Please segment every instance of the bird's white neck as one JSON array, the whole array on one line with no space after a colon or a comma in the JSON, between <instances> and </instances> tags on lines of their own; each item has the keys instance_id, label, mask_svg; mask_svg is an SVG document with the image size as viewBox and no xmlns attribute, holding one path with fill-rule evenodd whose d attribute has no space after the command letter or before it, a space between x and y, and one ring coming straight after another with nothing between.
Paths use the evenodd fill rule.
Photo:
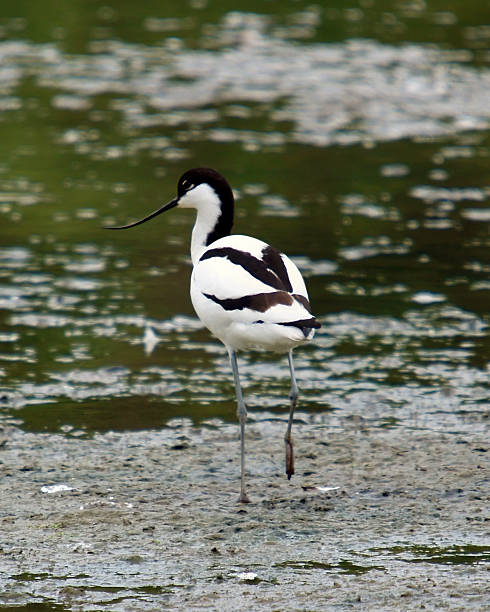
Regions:
<instances>
[{"instance_id":1,"label":"bird's white neck","mask_svg":"<svg viewBox=\"0 0 490 612\"><path fill-rule=\"evenodd\" d=\"M191 244L191 255L193 266L197 264L204 251L207 247L208 236L211 234L216 224L216 217L211 216L202 210L197 210L196 220L192 231Z\"/></svg>"},{"instance_id":2,"label":"bird's white neck","mask_svg":"<svg viewBox=\"0 0 490 612\"><path fill-rule=\"evenodd\" d=\"M201 184L196 187L180 198L179 206L183 208L195 208L197 212L196 220L192 231L191 246L191 256L193 265L196 265L204 251L210 243L221 237L229 234L233 223L233 200L229 204L229 209L227 214L223 214L221 201L215 190L207 184Z\"/></svg>"}]
</instances>

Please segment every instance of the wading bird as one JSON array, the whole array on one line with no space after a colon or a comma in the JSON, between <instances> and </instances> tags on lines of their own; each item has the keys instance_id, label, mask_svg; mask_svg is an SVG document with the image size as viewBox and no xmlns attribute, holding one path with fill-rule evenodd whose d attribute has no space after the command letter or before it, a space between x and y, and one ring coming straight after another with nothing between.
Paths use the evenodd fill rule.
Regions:
<instances>
[{"instance_id":1,"label":"wading bird","mask_svg":"<svg viewBox=\"0 0 490 612\"><path fill-rule=\"evenodd\" d=\"M286 473L289 479L294 473L294 455L291 431L298 393L294 370L292 349L312 339L320 324L312 314L304 281L295 264L286 256L264 242L249 236L231 235L234 213L234 197L228 182L217 171L207 168L195 168L184 173L178 181L177 198L140 220L120 227L108 227L107 229L128 229L141 224L175 207L196 209L197 213L191 240L192 272L190 294L195 311L202 322L227 348L233 372L237 403L237 413L240 424L241 458L241 481L240 502L249 503L245 485L245 426L247 414L240 383L236 350L262 350L287 353L291 378L289 419L285 436L286 458Z\"/></svg>"}]
</instances>

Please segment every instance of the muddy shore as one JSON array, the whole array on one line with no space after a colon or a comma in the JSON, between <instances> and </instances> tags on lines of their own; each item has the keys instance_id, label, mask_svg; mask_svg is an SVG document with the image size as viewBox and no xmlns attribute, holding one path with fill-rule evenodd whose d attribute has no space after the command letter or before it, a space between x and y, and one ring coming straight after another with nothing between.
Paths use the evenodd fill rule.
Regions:
<instances>
[{"instance_id":1,"label":"muddy shore","mask_svg":"<svg viewBox=\"0 0 490 612\"><path fill-rule=\"evenodd\" d=\"M461 436L427 430L364 427L362 422L345 422L345 427L331 430L311 415L299 414L295 427L297 473L290 482L283 473L283 446L284 420L255 414L248 426L249 505L238 505L239 469L237 426L213 421L197 428L185 420L177 420L161 431L98 434L91 438L26 433L9 424L2 427L0 454L1 541L0 548L0 608L42 603L45 610L159 610L163 609L258 610L442 610L488 610L488 564L490 557L488 442L481 434Z\"/></svg>"}]
</instances>

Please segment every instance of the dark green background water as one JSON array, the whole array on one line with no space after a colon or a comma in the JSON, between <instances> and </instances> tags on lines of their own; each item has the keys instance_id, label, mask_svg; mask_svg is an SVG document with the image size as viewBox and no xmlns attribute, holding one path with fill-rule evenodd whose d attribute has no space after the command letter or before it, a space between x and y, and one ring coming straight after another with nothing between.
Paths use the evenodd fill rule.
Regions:
<instances>
[{"instance_id":1,"label":"dark green background water","mask_svg":"<svg viewBox=\"0 0 490 612\"><path fill-rule=\"evenodd\" d=\"M315 411L333 427L358 414L373 426L430 427L458 433L486 427L489 401L489 301L490 8L488 2L329 2L327 7L306 2L194 2L2 2L0 17L0 373L2 418L30 430L82 435L96 430L158 428L174 417L234 419L235 405L231 378L224 350L196 320L189 299L191 213L177 210L124 234L102 231L103 224L127 222L153 210L174 196L176 181L184 170L199 165L215 167L229 179L239 198L235 231L260 237L294 257L307 278L312 306L324 325L311 346L296 352L302 409ZM245 390L251 410L284 411L289 384L286 358L246 354L240 363ZM143 337L150 326L161 340L151 352Z\"/></svg>"}]
</instances>

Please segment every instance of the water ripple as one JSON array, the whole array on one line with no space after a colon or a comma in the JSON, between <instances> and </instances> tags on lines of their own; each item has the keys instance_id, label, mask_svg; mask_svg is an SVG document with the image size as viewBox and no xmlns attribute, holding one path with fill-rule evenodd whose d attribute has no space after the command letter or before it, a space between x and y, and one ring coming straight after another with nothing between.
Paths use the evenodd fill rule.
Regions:
<instances>
[{"instance_id":1,"label":"water ripple","mask_svg":"<svg viewBox=\"0 0 490 612\"><path fill-rule=\"evenodd\" d=\"M115 96L128 126L168 124L169 114L182 113L179 121L203 126L216 120L216 113L208 108L236 103L270 103L269 119L275 124L293 123L286 139L319 146L426 136L441 136L469 130L486 130L490 124L490 71L459 64L433 48L406 44L395 47L368 40L352 40L342 44L302 44L300 54L296 45L273 35L266 35L245 19L231 25L226 20L220 25L223 36L232 31L236 46L196 51L182 49L177 53L167 53L159 47L148 47L115 41L100 41L90 56L67 56L50 44L0 42L0 60L10 66L5 87L13 90L27 71L35 74L40 86L61 91L52 101L57 107L74 111L88 108L92 97L102 94ZM207 133L209 139L256 142L261 146L279 146L286 142L284 129L255 134L237 129L211 127ZM75 131L71 130L64 135L65 141L80 145ZM152 112L145 112L143 105L128 100L128 95L144 100ZM118 153L127 154L129 149L122 147Z\"/></svg>"}]
</instances>

